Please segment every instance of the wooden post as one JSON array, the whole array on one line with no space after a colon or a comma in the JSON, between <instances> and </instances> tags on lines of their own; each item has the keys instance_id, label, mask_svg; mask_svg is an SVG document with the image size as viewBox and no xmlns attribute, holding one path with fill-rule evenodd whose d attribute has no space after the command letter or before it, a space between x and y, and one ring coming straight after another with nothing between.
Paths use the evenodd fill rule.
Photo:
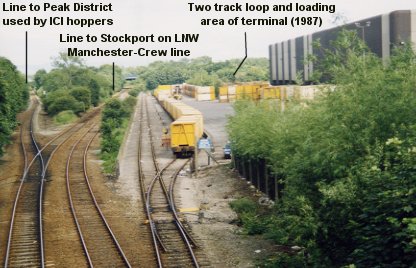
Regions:
<instances>
[{"instance_id":1,"label":"wooden post","mask_svg":"<svg viewBox=\"0 0 416 268\"><path fill-rule=\"evenodd\" d=\"M277 201L279 199L278 186L277 176L275 175L274 174L274 178L275 194L275 201Z\"/></svg>"},{"instance_id":2,"label":"wooden post","mask_svg":"<svg viewBox=\"0 0 416 268\"><path fill-rule=\"evenodd\" d=\"M242 168L243 172L243 177L247 179L246 173L246 169L244 157L242 157L241 160L242 165L243 169Z\"/></svg>"},{"instance_id":3,"label":"wooden post","mask_svg":"<svg viewBox=\"0 0 416 268\"><path fill-rule=\"evenodd\" d=\"M268 170L266 160L264 163L264 172L265 176L264 174L265 184L265 192L268 197L270 197L269 188L269 181Z\"/></svg>"},{"instance_id":4,"label":"wooden post","mask_svg":"<svg viewBox=\"0 0 416 268\"><path fill-rule=\"evenodd\" d=\"M237 167L236 166L234 154L231 154L232 159L231 164L231 168L232 168L236 169Z\"/></svg>"},{"instance_id":5,"label":"wooden post","mask_svg":"<svg viewBox=\"0 0 416 268\"><path fill-rule=\"evenodd\" d=\"M198 162L198 152L197 139L195 135L195 141L196 145L195 143L194 155L193 160L191 162L191 172L195 174L195 178L197 178Z\"/></svg>"},{"instance_id":6,"label":"wooden post","mask_svg":"<svg viewBox=\"0 0 416 268\"><path fill-rule=\"evenodd\" d=\"M248 162L249 166L249 179L252 184L253 184L253 180L252 169L252 162L250 158Z\"/></svg>"},{"instance_id":7,"label":"wooden post","mask_svg":"<svg viewBox=\"0 0 416 268\"><path fill-rule=\"evenodd\" d=\"M261 160L257 160L256 162L257 162L256 168L257 178L257 186L258 190L262 191L260 190L263 190L261 188L261 184L260 171L259 167Z\"/></svg>"}]
</instances>

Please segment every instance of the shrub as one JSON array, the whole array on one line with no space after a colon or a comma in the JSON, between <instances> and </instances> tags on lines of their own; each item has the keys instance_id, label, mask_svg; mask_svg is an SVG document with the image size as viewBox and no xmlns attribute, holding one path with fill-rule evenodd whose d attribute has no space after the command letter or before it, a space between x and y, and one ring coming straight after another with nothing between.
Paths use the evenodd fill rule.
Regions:
<instances>
[{"instance_id":1,"label":"shrub","mask_svg":"<svg viewBox=\"0 0 416 268\"><path fill-rule=\"evenodd\" d=\"M66 110L68 111L63 111L58 113L54 118L54 121L59 124L66 124L74 122L77 118L77 117L72 110Z\"/></svg>"},{"instance_id":2,"label":"shrub","mask_svg":"<svg viewBox=\"0 0 416 268\"><path fill-rule=\"evenodd\" d=\"M88 88L84 87L77 86L77 87L72 88L70 92L68 93L72 96L78 101L84 103L85 110L89 109L89 108L91 105L91 92Z\"/></svg>"},{"instance_id":3,"label":"shrub","mask_svg":"<svg viewBox=\"0 0 416 268\"><path fill-rule=\"evenodd\" d=\"M230 206L235 212L240 214L245 213L252 213L256 211L257 205L254 201L248 198L244 197L230 202Z\"/></svg>"},{"instance_id":4,"label":"shrub","mask_svg":"<svg viewBox=\"0 0 416 268\"><path fill-rule=\"evenodd\" d=\"M317 99L305 106L289 103L284 113L269 108L262 103L258 105L242 102L235 105L236 115L230 119L228 128L235 155L247 158L264 158L271 166L273 173L278 174L284 186L282 199L276 203L276 209L270 219L267 235L279 244L300 246L304 248L315 266L325 261L327 267L341 267L347 265L356 265L360 267L413 267L416 263L416 234L415 230L416 176L415 170L416 162L416 55L409 44L400 46L391 57L389 64L385 65L380 59L364 49L355 35L344 33L334 46L325 63L328 69L322 74L332 79L336 84L335 90L326 90ZM255 222L252 217L247 223ZM365 57L361 54L366 51Z\"/></svg>"},{"instance_id":5,"label":"shrub","mask_svg":"<svg viewBox=\"0 0 416 268\"><path fill-rule=\"evenodd\" d=\"M104 162L103 166L105 173L114 175L117 165L117 157L128 123L132 111L137 100L133 97L130 97L123 101L115 99L110 99L106 104L104 108L101 123L100 131L102 135L101 146L102 153L101 157Z\"/></svg>"},{"instance_id":6,"label":"shrub","mask_svg":"<svg viewBox=\"0 0 416 268\"><path fill-rule=\"evenodd\" d=\"M83 102L78 101L73 97L69 95L61 95L52 100L50 104L46 107L48 107L48 113L52 115L55 115L62 111L68 110L72 110L73 112L78 114L79 113L83 112L85 110L85 106Z\"/></svg>"},{"instance_id":7,"label":"shrub","mask_svg":"<svg viewBox=\"0 0 416 268\"><path fill-rule=\"evenodd\" d=\"M17 68L7 58L0 57L0 157L3 153L3 149L4 145L9 144L11 140L10 137L17 125L17 121L16 117L17 113L26 108L29 100L29 91L22 74L18 72Z\"/></svg>"},{"instance_id":8,"label":"shrub","mask_svg":"<svg viewBox=\"0 0 416 268\"><path fill-rule=\"evenodd\" d=\"M130 96L137 97L139 95L140 91L135 89L133 89L128 92Z\"/></svg>"}]
</instances>

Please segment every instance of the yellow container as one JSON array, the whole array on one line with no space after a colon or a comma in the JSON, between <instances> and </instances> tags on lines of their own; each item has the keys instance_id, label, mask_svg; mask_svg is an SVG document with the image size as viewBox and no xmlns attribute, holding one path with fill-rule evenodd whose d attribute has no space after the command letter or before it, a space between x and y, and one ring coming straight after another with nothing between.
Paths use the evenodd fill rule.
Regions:
<instances>
[{"instance_id":1,"label":"yellow container","mask_svg":"<svg viewBox=\"0 0 416 268\"><path fill-rule=\"evenodd\" d=\"M196 146L196 135L195 137L196 122L193 120L183 120L179 121L174 121L171 125L171 147L174 152L181 152L182 150L189 151L194 151Z\"/></svg>"},{"instance_id":2,"label":"yellow container","mask_svg":"<svg viewBox=\"0 0 416 268\"><path fill-rule=\"evenodd\" d=\"M171 145L173 152L190 151L194 151L196 147L197 140L202 137L203 131L203 119L202 115L191 115L187 116L183 116L174 121L171 125Z\"/></svg>"},{"instance_id":3,"label":"yellow container","mask_svg":"<svg viewBox=\"0 0 416 268\"><path fill-rule=\"evenodd\" d=\"M260 89L260 98L263 99L279 99L280 97L280 87L265 87Z\"/></svg>"},{"instance_id":4,"label":"yellow container","mask_svg":"<svg viewBox=\"0 0 416 268\"><path fill-rule=\"evenodd\" d=\"M160 90L171 90L172 88L172 86L170 85L159 85L157 89Z\"/></svg>"},{"instance_id":5,"label":"yellow container","mask_svg":"<svg viewBox=\"0 0 416 268\"><path fill-rule=\"evenodd\" d=\"M238 86L235 86L235 95L243 95L244 93L244 86L240 85L236 85Z\"/></svg>"},{"instance_id":6,"label":"yellow container","mask_svg":"<svg viewBox=\"0 0 416 268\"><path fill-rule=\"evenodd\" d=\"M219 95L222 96L227 96L228 94L228 88L227 86L223 86L219 88Z\"/></svg>"}]
</instances>

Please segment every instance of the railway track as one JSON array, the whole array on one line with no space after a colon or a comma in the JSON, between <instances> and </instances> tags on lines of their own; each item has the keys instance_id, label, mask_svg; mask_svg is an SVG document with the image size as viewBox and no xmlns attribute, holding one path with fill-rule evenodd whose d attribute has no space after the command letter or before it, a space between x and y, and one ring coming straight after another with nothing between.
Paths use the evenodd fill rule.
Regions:
<instances>
[{"instance_id":1,"label":"railway track","mask_svg":"<svg viewBox=\"0 0 416 268\"><path fill-rule=\"evenodd\" d=\"M36 100L30 110L30 117L21 124L20 135L21 148L24 156L24 167L18 189L15 197L6 248L6 253L4 267L44 267L44 259L43 242L42 225L41 221L42 217L41 211L43 176L45 167L45 163L33 131L33 118L38 105Z\"/></svg>"},{"instance_id":2,"label":"railway track","mask_svg":"<svg viewBox=\"0 0 416 268\"><path fill-rule=\"evenodd\" d=\"M188 163L189 159L173 159L161 170L156 156L156 152L153 140L152 128L149 118L151 114L148 110L147 100L146 96L142 96L141 115L141 123L139 169L141 189L145 201L145 208L149 223L158 267L201 267L194 252L197 245L181 223L174 204L173 187L176 178L179 172ZM151 113L156 117L158 113ZM144 140L148 140L145 144Z\"/></svg>"},{"instance_id":3,"label":"railway track","mask_svg":"<svg viewBox=\"0 0 416 268\"><path fill-rule=\"evenodd\" d=\"M98 114L100 110L95 110L87 114L81 121L81 123L66 129L52 139L41 148L40 144L36 139L33 125L36 109L40 109L38 99L34 99L33 104L28 112L29 116L22 123L20 130L20 140L22 152L24 160L24 166L19 186L15 198L11 215L4 263L4 267L45 267L46 263L45 256L43 233L43 196L45 184L48 175L47 170L50 160L58 148L87 122Z\"/></svg>"},{"instance_id":4,"label":"railway track","mask_svg":"<svg viewBox=\"0 0 416 268\"><path fill-rule=\"evenodd\" d=\"M131 267L129 262L121 247L103 214L94 195L89 179L87 168L87 154L91 143L98 132L98 126L95 124L82 133L78 131L76 140L73 144L68 156L66 167L66 180L68 196L70 203L71 210L83 248L88 266L93 267Z\"/></svg>"}]
</instances>

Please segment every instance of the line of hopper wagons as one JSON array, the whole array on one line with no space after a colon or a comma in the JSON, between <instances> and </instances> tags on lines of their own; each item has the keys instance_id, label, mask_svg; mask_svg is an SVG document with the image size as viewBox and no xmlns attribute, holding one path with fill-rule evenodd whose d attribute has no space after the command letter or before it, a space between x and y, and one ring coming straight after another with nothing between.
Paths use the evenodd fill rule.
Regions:
<instances>
[{"instance_id":1,"label":"line of hopper wagons","mask_svg":"<svg viewBox=\"0 0 416 268\"><path fill-rule=\"evenodd\" d=\"M187 157L192 156L197 148L198 141L202 138L206 138L204 131L204 122L202 113L198 110L180 101L182 95L186 95L193 98L198 101L211 101L216 99L214 87L210 86L198 86L184 84L180 85L159 85L153 92L153 94L163 108L171 117L174 121L170 124L170 136L169 138L171 151L178 157ZM239 99L248 99L252 100L267 99L277 99L282 101L286 101L292 99L313 99L317 88L316 86L269 86L268 83L259 82L237 85L227 85L219 88L219 102L232 102Z\"/></svg>"},{"instance_id":2,"label":"line of hopper wagons","mask_svg":"<svg viewBox=\"0 0 416 268\"><path fill-rule=\"evenodd\" d=\"M202 113L198 110L173 97L175 94L179 94L178 89L174 86L162 85L155 90L153 94L163 108L171 117L174 121L170 125L170 147L173 153L178 157L187 157L192 156L197 148L197 145L200 138L204 136L204 126Z\"/></svg>"}]
</instances>

